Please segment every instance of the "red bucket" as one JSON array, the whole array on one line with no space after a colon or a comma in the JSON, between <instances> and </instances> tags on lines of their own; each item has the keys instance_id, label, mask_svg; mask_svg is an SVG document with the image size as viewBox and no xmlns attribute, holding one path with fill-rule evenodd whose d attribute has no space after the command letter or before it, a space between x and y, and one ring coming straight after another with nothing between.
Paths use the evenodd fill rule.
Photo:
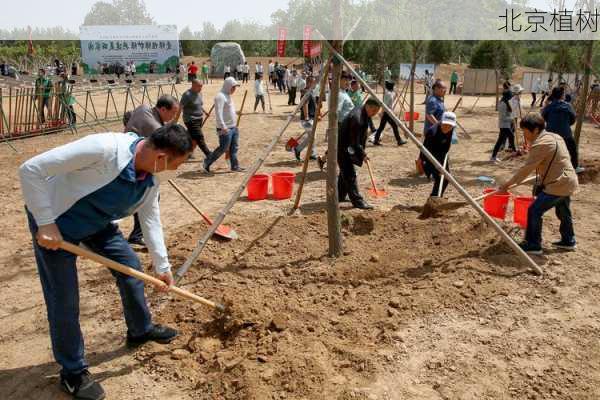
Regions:
<instances>
[{"instance_id":1,"label":"red bucket","mask_svg":"<svg viewBox=\"0 0 600 400\"><path fill-rule=\"evenodd\" d=\"M498 193L489 196L485 198L483 203L484 209L488 215L501 220L505 220L509 200L511 195L507 193L502 194ZM488 189L484 189L483 193L486 194L497 190L489 187Z\"/></svg>"},{"instance_id":2,"label":"red bucket","mask_svg":"<svg viewBox=\"0 0 600 400\"><path fill-rule=\"evenodd\" d=\"M407 121L411 120L410 119L410 112L405 112L404 116L404 120ZM420 115L419 114L418 112L413 112L413 119L414 121L418 120Z\"/></svg>"},{"instance_id":3,"label":"red bucket","mask_svg":"<svg viewBox=\"0 0 600 400\"><path fill-rule=\"evenodd\" d=\"M527 229L528 215L528 209L535 199L535 197L527 196L514 197L514 204L513 219L514 223L523 229Z\"/></svg>"},{"instance_id":4,"label":"red bucket","mask_svg":"<svg viewBox=\"0 0 600 400\"><path fill-rule=\"evenodd\" d=\"M248 195L248 199L252 201L263 200L267 198L268 192L269 176L264 174L256 174L250 179L247 188Z\"/></svg>"},{"instance_id":5,"label":"red bucket","mask_svg":"<svg viewBox=\"0 0 600 400\"><path fill-rule=\"evenodd\" d=\"M273 198L278 200L289 199L292 195L295 179L295 173L291 172L278 172L272 174L273 190Z\"/></svg>"}]
</instances>

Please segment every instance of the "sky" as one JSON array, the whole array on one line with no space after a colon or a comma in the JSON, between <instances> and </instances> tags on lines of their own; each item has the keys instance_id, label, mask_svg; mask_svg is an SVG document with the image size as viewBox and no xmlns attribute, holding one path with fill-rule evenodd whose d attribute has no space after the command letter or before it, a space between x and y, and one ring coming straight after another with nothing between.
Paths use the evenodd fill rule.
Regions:
<instances>
[{"instance_id":1,"label":"sky","mask_svg":"<svg viewBox=\"0 0 600 400\"><path fill-rule=\"evenodd\" d=\"M262 24L269 24L271 14L278 9L287 9L288 0L227 0L223 1L213 0L145 0L146 5L149 12L159 24L176 24L179 30L188 25L194 31L200 30L203 22L208 21L212 22L217 28L221 28L227 21L234 19L258 22ZM97 0L27 0L25 9L20 2L5 0L1 6L0 17L0 29L10 29L30 26L35 27L50 27L61 26L77 34L85 16ZM552 2L548 0L529 0L530 5L540 8L547 8ZM567 4L573 5L574 0L567 0Z\"/></svg>"},{"instance_id":2,"label":"sky","mask_svg":"<svg viewBox=\"0 0 600 400\"><path fill-rule=\"evenodd\" d=\"M146 6L149 13L159 24L176 24L180 30L188 25L193 30L200 30L204 21L210 21L219 29L229 20L236 19L247 21L254 21L264 24L269 24L271 14L279 8L287 9L287 0L227 0L223 1L213 0L145 0ZM48 27L61 26L77 34L85 16L97 0L27 0L27 6L25 10L21 2L5 0L0 8L0 29L11 29L17 27Z\"/></svg>"}]
</instances>

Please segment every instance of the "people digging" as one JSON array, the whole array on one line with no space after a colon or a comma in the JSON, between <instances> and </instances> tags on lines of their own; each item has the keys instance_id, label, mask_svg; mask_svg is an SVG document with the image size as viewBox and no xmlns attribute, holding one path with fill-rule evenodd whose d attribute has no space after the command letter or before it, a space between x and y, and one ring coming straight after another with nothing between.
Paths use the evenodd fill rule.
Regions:
<instances>
[{"instance_id":1,"label":"people digging","mask_svg":"<svg viewBox=\"0 0 600 400\"><path fill-rule=\"evenodd\" d=\"M184 92L180 100L180 106L178 114L174 121L179 121L179 113L183 112L183 121L194 143L204 154L206 158L212 153L211 152L207 145L202 130L204 115L209 115L203 107L203 102L202 91L203 85L201 81L195 78L192 82L191 88Z\"/></svg>"},{"instance_id":2,"label":"people digging","mask_svg":"<svg viewBox=\"0 0 600 400\"><path fill-rule=\"evenodd\" d=\"M238 172L244 171L244 168L240 167L237 156L239 144L239 132L236 126L237 117L235 107L232 96L240 84L232 77L227 77L224 82L221 91L215 96L214 103L214 111L216 122L216 129L219 141L219 145L204 161L203 166L206 173L210 173L210 167L216 161L227 151L229 150L231 171Z\"/></svg>"},{"instance_id":3,"label":"people digging","mask_svg":"<svg viewBox=\"0 0 600 400\"><path fill-rule=\"evenodd\" d=\"M387 123L389 123L392 128L398 147L407 143L404 139L401 138L398 127L392 117L385 110L381 119L380 124L375 134L373 144L377 146L381 145L381 135ZM384 104L392 110L395 98L394 87L394 83L389 81L385 82L385 90L383 100Z\"/></svg>"},{"instance_id":4,"label":"people digging","mask_svg":"<svg viewBox=\"0 0 600 400\"><path fill-rule=\"evenodd\" d=\"M352 101L355 107L362 106L364 100L364 96L362 92L359 84L357 80L352 80L350 84L350 90L347 92ZM372 134L376 132L372 119L370 117L369 122L369 128Z\"/></svg>"},{"instance_id":5,"label":"people digging","mask_svg":"<svg viewBox=\"0 0 600 400\"><path fill-rule=\"evenodd\" d=\"M313 90L316 83L316 79L310 75L307 79L307 85L304 92L308 94L308 99L304 104L301 110L301 120L304 131L305 129L305 134L302 139L294 149L295 157L297 161L301 161L301 152L308 146L310 138L310 134L316 116L317 102ZM313 144L312 152L309 157L312 161L317 159L316 148Z\"/></svg>"},{"instance_id":6,"label":"people digging","mask_svg":"<svg viewBox=\"0 0 600 400\"><path fill-rule=\"evenodd\" d=\"M457 124L456 115L452 112L445 112L442 116L440 121L432 126L425 134L424 144L425 148L429 151L440 164L445 165L446 171L450 172L450 161L448 155L452 142L453 132ZM448 184L448 180L441 182L443 176L427 158L420 152L420 158L422 162L423 168L427 176L433 178L434 183L430 197L443 197Z\"/></svg>"},{"instance_id":7,"label":"people digging","mask_svg":"<svg viewBox=\"0 0 600 400\"><path fill-rule=\"evenodd\" d=\"M339 169L338 186L338 194L340 202L346 202L348 197L354 207L361 209L370 209L374 208L364 200L359 191L356 172L355 165L361 167L368 158L365 150L368 136L369 119L379 112L381 108L377 100L369 98L366 102L364 106L355 108L342 122L338 138L338 154L337 156Z\"/></svg>"},{"instance_id":8,"label":"people digging","mask_svg":"<svg viewBox=\"0 0 600 400\"><path fill-rule=\"evenodd\" d=\"M506 192L510 186L520 183L529 176L531 172L536 171L536 184L534 188L535 201L531 204L528 210L528 220L524 241L520 246L527 253L539 255L543 254L542 243L542 217L548 210L555 208L556 215L560 221L560 229L561 240L552 243L555 247L571 251L576 249L576 241L570 207L571 197L578 189L578 179L565 142L560 135L546 131L546 123L540 113L531 113L522 118L520 126L524 133L526 140L531 146L527 160L514 176L498 188L502 192Z\"/></svg>"},{"instance_id":9,"label":"people digging","mask_svg":"<svg viewBox=\"0 0 600 400\"><path fill-rule=\"evenodd\" d=\"M173 96L167 95L163 95L158 98L155 108L148 105L143 104L132 111L125 125L125 132L133 132L142 137L148 137L155 131L166 124L172 121L178 113L180 106L178 101ZM131 244L142 247L146 247L140 222L138 215L134 213L134 227L129 236L128 241Z\"/></svg>"},{"instance_id":10,"label":"people digging","mask_svg":"<svg viewBox=\"0 0 600 400\"><path fill-rule=\"evenodd\" d=\"M192 142L185 128L179 125L167 125L155 131L148 137L141 137L133 133L122 134L108 133L90 135L33 157L20 166L19 172L36 262L46 304L52 350L57 363L61 365L60 385L63 390L78 399L99 400L105 397L103 387L91 377L84 352L84 343L79 321L79 289L76 264L77 256L60 248L63 241L78 245L82 243L93 251L138 271L142 271L140 260L127 242L115 221L138 212L157 277L166 284L157 288L165 290L174 283L164 241L158 204L160 173L178 168L192 152ZM149 341L165 344L170 342L179 334L175 329L153 323L144 294L144 282L113 270L121 298L127 328L126 341L128 346L137 346Z\"/></svg>"}]
</instances>

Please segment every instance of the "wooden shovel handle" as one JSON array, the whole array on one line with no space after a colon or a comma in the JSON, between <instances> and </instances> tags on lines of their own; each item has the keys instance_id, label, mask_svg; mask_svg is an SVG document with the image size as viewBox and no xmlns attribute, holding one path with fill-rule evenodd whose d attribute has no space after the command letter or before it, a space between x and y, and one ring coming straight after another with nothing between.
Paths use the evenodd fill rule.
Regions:
<instances>
[{"instance_id":1,"label":"wooden shovel handle","mask_svg":"<svg viewBox=\"0 0 600 400\"><path fill-rule=\"evenodd\" d=\"M368 159L365 159L365 162L367 166L374 192L377 193L378 191L376 187L376 186L370 163Z\"/></svg>"},{"instance_id":2,"label":"wooden shovel handle","mask_svg":"<svg viewBox=\"0 0 600 400\"><path fill-rule=\"evenodd\" d=\"M64 250L79 256L92 260L109 268L122 273L126 275L134 277L144 282L157 286L167 286L164 282L154 277L114 261L95 253L65 241L61 241L60 247ZM180 288L172 286L168 290L181 297L222 311L224 310L224 306L213 302Z\"/></svg>"},{"instance_id":3,"label":"wooden shovel handle","mask_svg":"<svg viewBox=\"0 0 600 400\"><path fill-rule=\"evenodd\" d=\"M535 180L536 176L531 176L520 183L511 185L509 188L510 189L529 183ZM482 195L473 199L476 201L479 201L488 197L495 194L499 193L499 189L491 192Z\"/></svg>"},{"instance_id":4,"label":"wooden shovel handle","mask_svg":"<svg viewBox=\"0 0 600 400\"><path fill-rule=\"evenodd\" d=\"M186 194L186 193L181 190L175 183L171 178L168 182L188 203L209 225L212 225L212 220L206 216Z\"/></svg>"},{"instance_id":5,"label":"wooden shovel handle","mask_svg":"<svg viewBox=\"0 0 600 400\"><path fill-rule=\"evenodd\" d=\"M206 116L203 120L201 126L202 128L210 116L214 108L214 103L209 110L208 114Z\"/></svg>"}]
</instances>

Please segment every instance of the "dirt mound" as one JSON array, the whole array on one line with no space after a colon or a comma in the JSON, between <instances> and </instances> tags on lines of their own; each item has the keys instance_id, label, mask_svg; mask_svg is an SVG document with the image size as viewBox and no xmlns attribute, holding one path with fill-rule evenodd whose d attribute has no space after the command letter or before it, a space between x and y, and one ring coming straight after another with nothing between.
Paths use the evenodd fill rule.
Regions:
<instances>
[{"instance_id":1,"label":"dirt mound","mask_svg":"<svg viewBox=\"0 0 600 400\"><path fill-rule=\"evenodd\" d=\"M587 160L582 162L581 165L584 169L583 173L578 174L579 182L581 184L596 183L600 182L599 171L600 173L600 160L597 159L593 160Z\"/></svg>"},{"instance_id":2,"label":"dirt mound","mask_svg":"<svg viewBox=\"0 0 600 400\"><path fill-rule=\"evenodd\" d=\"M197 399L280 398L368 398L368 394L350 388L360 388L392 362L383 350L400 340L395 333L404 321L435 312L447 306L465 308L475 299L491 295L497 291L496 283L486 284L480 280L476 290L474 286L473 269L519 268L518 264L496 240L490 230L476 218L468 215L456 215L425 221L418 220L415 211L395 210L389 212L350 213L343 216L344 256L337 260L327 258L327 222L324 214L246 220L236 225L242 239L225 244L210 242L202 260L188 272L186 289L210 298L221 298L224 292L234 308L235 318L228 320L214 319L209 310L174 298L159 317L163 322L177 324L182 334L167 352L145 347L137 355L147 370L160 377L185 382L197 390ZM184 260L200 233L195 226L188 226L172 236L170 247L175 257Z\"/></svg>"}]
</instances>

